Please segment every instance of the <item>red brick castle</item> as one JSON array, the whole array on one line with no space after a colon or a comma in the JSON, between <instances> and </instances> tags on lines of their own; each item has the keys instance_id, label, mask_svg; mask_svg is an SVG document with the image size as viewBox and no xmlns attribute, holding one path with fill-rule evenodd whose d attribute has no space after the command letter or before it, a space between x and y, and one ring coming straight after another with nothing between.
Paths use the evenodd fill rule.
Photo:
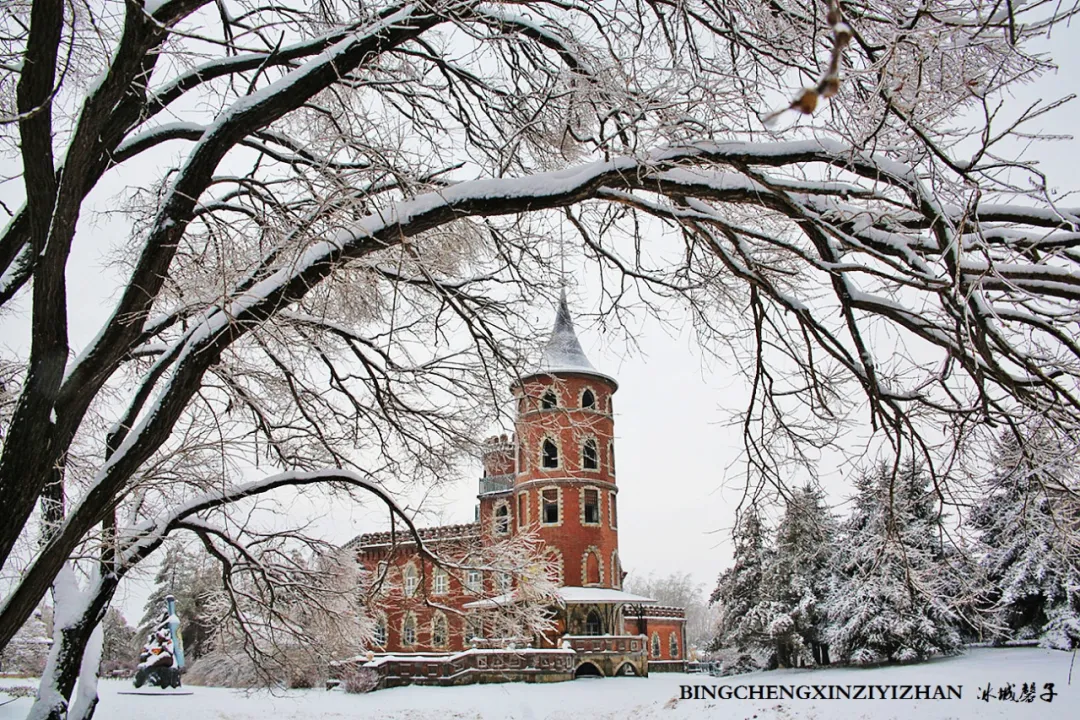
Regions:
<instances>
[{"instance_id":1,"label":"red brick castle","mask_svg":"<svg viewBox=\"0 0 1080 720\"><path fill-rule=\"evenodd\" d=\"M467 565L480 549L530 528L538 534L558 571L559 603L553 609L556 631L519 641L516 653L525 674L522 679L565 679L582 674L645 674L650 670L683 670L685 657L685 615L681 608L659 606L654 600L622 591L624 573L619 553L613 398L619 386L615 379L596 370L583 353L564 297L539 367L512 386L517 406L514 437L493 437L484 443L476 522L420 530L425 546L442 558ZM420 556L408 535L400 532L363 534L350 543L368 575L383 585L372 651L403 666L392 672L409 675L412 682L470 674L460 668L507 663L493 654L491 638L485 638L484 609L512 598L513 579L501 573L479 571L448 572ZM532 661L521 663L526 645L535 651Z\"/></svg>"}]
</instances>

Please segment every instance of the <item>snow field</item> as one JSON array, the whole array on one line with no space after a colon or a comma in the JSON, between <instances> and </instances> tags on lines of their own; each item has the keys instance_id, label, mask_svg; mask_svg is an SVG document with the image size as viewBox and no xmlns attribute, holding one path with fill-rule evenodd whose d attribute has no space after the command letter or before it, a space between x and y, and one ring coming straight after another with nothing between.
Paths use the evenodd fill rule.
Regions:
<instances>
[{"instance_id":1,"label":"snow field","mask_svg":"<svg viewBox=\"0 0 1080 720\"><path fill-rule=\"evenodd\" d=\"M101 680L102 697L95 716L101 720L271 720L310 720L326 718L363 718L367 720L504 719L524 720L586 718L605 720L703 720L710 717L731 720L891 720L981 720L1008 719L1071 720L1077 717L1080 704L1080 662L1073 669L1072 685L1067 684L1073 654L1036 648L976 648L959 657L938 659L917 665L762 672L726 678L680 674L655 674L648 678L585 679L557 684L511 683L450 688L404 687L359 696L321 689L247 692L216 688L188 687L192 696L160 697L118 695L133 688L129 681ZM865 700L679 700L681 685L814 685L962 685L962 699L937 701ZM1036 683L1041 693L1045 683L1053 683L1057 696L1050 702L1025 703L996 700L998 688L1013 682L1017 696L1023 683ZM0 720L22 719L31 705L28 698L0 706ZM0 687L30 684L28 680L0 679ZM987 702L977 697L989 682L993 697Z\"/></svg>"}]
</instances>

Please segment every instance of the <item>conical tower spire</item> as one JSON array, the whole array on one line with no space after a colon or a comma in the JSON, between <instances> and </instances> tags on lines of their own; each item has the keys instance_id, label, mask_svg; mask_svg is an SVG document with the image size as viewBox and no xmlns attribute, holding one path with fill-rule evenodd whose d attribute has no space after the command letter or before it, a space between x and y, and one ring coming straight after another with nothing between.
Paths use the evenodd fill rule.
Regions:
<instances>
[{"instance_id":1,"label":"conical tower spire","mask_svg":"<svg viewBox=\"0 0 1080 720\"><path fill-rule=\"evenodd\" d=\"M567 302L565 289L560 294L553 331L543 351L540 370L544 372L559 371L574 371L596 373L595 369L586 356L577 337Z\"/></svg>"}]
</instances>

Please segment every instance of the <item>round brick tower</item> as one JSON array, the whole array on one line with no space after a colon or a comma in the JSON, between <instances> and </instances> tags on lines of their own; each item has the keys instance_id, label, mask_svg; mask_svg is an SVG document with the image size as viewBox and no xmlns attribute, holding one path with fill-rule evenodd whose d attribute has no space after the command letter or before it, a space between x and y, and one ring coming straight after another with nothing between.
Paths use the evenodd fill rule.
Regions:
<instances>
[{"instance_id":1,"label":"round brick tower","mask_svg":"<svg viewBox=\"0 0 1080 720\"><path fill-rule=\"evenodd\" d=\"M617 515L612 397L619 385L613 378L597 371L586 358L576 335L564 295L560 300L552 333L538 369L517 382L512 388L517 402L516 450L512 513L518 528L535 527L562 566L563 586L621 588L623 575L618 553Z\"/></svg>"}]
</instances>

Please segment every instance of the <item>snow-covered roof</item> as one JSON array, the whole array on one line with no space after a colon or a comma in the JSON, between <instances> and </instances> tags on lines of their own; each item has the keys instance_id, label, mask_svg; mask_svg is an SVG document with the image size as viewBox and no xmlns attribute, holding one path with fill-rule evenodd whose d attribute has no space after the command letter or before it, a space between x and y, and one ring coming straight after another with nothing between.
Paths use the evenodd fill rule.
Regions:
<instances>
[{"instance_id":1,"label":"snow-covered roof","mask_svg":"<svg viewBox=\"0 0 1080 720\"><path fill-rule=\"evenodd\" d=\"M560 587L555 591L563 604L657 604L656 600L615 589L596 587L571 587ZM465 609L490 609L515 603L518 599L515 592L505 594L487 599L471 602L464 605Z\"/></svg>"},{"instance_id":2,"label":"snow-covered roof","mask_svg":"<svg viewBox=\"0 0 1080 720\"><path fill-rule=\"evenodd\" d=\"M560 297L552 333L543 351L540 364L534 374L581 373L599 376L617 385L615 379L596 370L586 356L577 337L564 291Z\"/></svg>"}]
</instances>

